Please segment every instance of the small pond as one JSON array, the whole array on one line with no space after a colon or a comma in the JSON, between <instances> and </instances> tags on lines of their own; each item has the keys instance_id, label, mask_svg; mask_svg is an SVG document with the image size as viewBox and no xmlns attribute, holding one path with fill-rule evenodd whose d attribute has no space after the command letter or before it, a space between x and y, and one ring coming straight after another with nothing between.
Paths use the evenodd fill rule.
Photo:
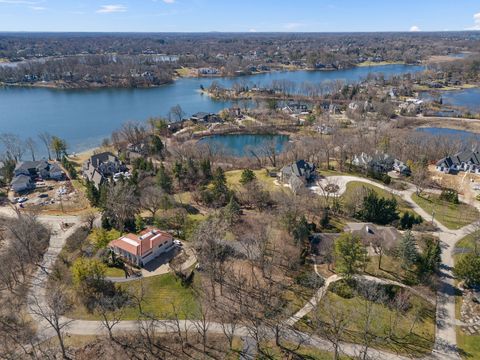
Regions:
<instances>
[{"instance_id":1,"label":"small pond","mask_svg":"<svg viewBox=\"0 0 480 360\"><path fill-rule=\"evenodd\" d=\"M265 148L273 142L278 153L282 152L289 141L289 136L285 135L265 134L220 134L202 138L197 142L200 144L209 144L216 152L222 152L227 155L238 157L252 157L254 152L260 156L264 156L265 152Z\"/></svg>"}]
</instances>

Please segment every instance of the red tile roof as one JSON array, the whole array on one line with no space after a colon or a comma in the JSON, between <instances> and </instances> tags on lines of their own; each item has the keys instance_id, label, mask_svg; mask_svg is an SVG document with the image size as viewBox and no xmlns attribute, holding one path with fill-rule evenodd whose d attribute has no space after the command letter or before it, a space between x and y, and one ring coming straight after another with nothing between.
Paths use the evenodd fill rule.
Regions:
<instances>
[{"instance_id":1,"label":"red tile roof","mask_svg":"<svg viewBox=\"0 0 480 360\"><path fill-rule=\"evenodd\" d=\"M158 246L174 239L170 234L155 228L150 228L143 231L138 235L129 233L123 236L118 239L111 241L109 245L111 247L116 247L130 253L135 256L143 256Z\"/></svg>"}]
</instances>

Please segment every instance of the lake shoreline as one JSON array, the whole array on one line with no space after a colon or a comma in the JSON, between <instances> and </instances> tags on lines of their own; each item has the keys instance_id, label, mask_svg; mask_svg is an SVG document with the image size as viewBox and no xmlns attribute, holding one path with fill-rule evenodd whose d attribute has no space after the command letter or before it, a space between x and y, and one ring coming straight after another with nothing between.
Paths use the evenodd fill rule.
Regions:
<instances>
[{"instance_id":1,"label":"lake shoreline","mask_svg":"<svg viewBox=\"0 0 480 360\"><path fill-rule=\"evenodd\" d=\"M234 79L249 76L263 75L267 74L278 73L303 72L327 72L327 73L340 71L351 70L357 68L369 68L382 67L394 65L412 66L413 67L422 65L416 64L407 64L403 62L382 62L372 63L366 62L369 64L360 63L353 66L339 69L331 68L326 69L324 68L318 69L297 67L293 68L277 69L266 71L260 71L249 74L248 73L229 75L212 75L208 76L194 75L182 75L178 74L172 78L172 80L157 85L135 86L114 86L95 83L90 83L86 84L80 83L69 83L62 81L41 82L27 83L10 83L0 82L0 87L27 88L43 88L61 90L86 90L109 89L145 89L163 87L161 86L174 84L178 80L191 78L198 79L206 79L210 80L220 78L227 78Z\"/></svg>"}]
</instances>

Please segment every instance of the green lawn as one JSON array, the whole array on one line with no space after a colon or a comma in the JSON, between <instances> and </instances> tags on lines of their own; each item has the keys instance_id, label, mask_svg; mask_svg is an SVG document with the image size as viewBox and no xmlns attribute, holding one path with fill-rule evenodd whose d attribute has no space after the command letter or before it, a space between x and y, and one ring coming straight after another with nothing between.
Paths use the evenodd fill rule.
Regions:
<instances>
[{"instance_id":1,"label":"green lawn","mask_svg":"<svg viewBox=\"0 0 480 360\"><path fill-rule=\"evenodd\" d=\"M172 318L174 314L173 309L174 305L181 318L186 318L185 314L191 314L195 311L197 304L197 298L192 289L182 287L180 281L177 281L173 274L164 274L118 285L134 294L139 293L142 285L145 290L144 300L142 306L144 312L148 312L165 319ZM101 318L95 313L91 314L81 305L77 305L72 312L66 315L74 319L97 320ZM136 320L139 314L139 310L136 306L132 306L125 309L122 320ZM190 318L195 315L189 315Z\"/></svg>"},{"instance_id":2,"label":"green lawn","mask_svg":"<svg viewBox=\"0 0 480 360\"><path fill-rule=\"evenodd\" d=\"M107 269L105 275L107 277L123 277L125 276L125 272L122 269L114 267L107 267Z\"/></svg>"},{"instance_id":3,"label":"green lawn","mask_svg":"<svg viewBox=\"0 0 480 360\"><path fill-rule=\"evenodd\" d=\"M460 350L461 357L464 359L480 359L480 335L468 335L463 332L458 326L457 329L457 344Z\"/></svg>"},{"instance_id":4,"label":"green lawn","mask_svg":"<svg viewBox=\"0 0 480 360\"><path fill-rule=\"evenodd\" d=\"M388 279L404 283L407 279L406 271L402 267L402 262L398 258L386 255L382 256L381 268L379 270L378 264L379 260L379 256L373 256L369 257L369 261L365 270L365 273L376 277Z\"/></svg>"},{"instance_id":5,"label":"green lawn","mask_svg":"<svg viewBox=\"0 0 480 360\"><path fill-rule=\"evenodd\" d=\"M464 203L456 204L440 200L438 195L429 193L425 193L420 196L413 194L412 199L424 210L430 215L435 210L435 219L448 228L453 230L457 230L476 221L479 216L478 210L472 206Z\"/></svg>"},{"instance_id":6,"label":"green lawn","mask_svg":"<svg viewBox=\"0 0 480 360\"><path fill-rule=\"evenodd\" d=\"M373 319L370 330L374 336L372 346L373 347L404 355L417 357L429 354L433 348L435 332L435 307L420 297L410 293L410 307L399 315L396 327L393 331L394 336L390 340L389 335L390 323L394 323L395 312L385 305L373 302ZM347 330L343 333L342 340L347 342L362 343L363 333L362 329L365 322L364 312L366 301L358 296L348 299L343 298L329 291L318 310L318 317L327 324L332 322L331 307L325 306L326 301L337 309L342 308L347 316ZM305 331L311 330L311 326L306 322L310 314L298 324L299 328ZM412 332L409 331L414 323Z\"/></svg>"},{"instance_id":7,"label":"green lawn","mask_svg":"<svg viewBox=\"0 0 480 360\"><path fill-rule=\"evenodd\" d=\"M358 181L352 181L347 184L346 192L341 196L346 197L352 192L360 188L366 188L374 191L381 197L386 198L390 198L393 196L396 200L398 204L398 209L401 214L407 211L413 212L410 207L408 203L406 202L400 197L396 195L392 195L390 192L383 189L377 186L371 184L365 183Z\"/></svg>"},{"instance_id":8,"label":"green lawn","mask_svg":"<svg viewBox=\"0 0 480 360\"><path fill-rule=\"evenodd\" d=\"M285 343L281 343L282 346L290 350L285 352L273 342L269 342L261 345L261 350L263 354L259 354L257 358L258 360L277 359L282 359L289 358L288 356L293 354L297 355L292 357L294 359L321 360L331 360L334 354L327 351L321 350L307 346L301 346L297 349L296 344ZM340 355L339 360L348 360L353 358L348 357L344 355Z\"/></svg>"},{"instance_id":9,"label":"green lawn","mask_svg":"<svg viewBox=\"0 0 480 360\"><path fill-rule=\"evenodd\" d=\"M252 170L255 174L258 181L264 186L266 190L271 190L276 188L275 183L274 185L275 178L269 176L266 169L261 169L259 170ZM243 170L234 170L225 172L227 183L230 187L241 186L240 181Z\"/></svg>"}]
</instances>

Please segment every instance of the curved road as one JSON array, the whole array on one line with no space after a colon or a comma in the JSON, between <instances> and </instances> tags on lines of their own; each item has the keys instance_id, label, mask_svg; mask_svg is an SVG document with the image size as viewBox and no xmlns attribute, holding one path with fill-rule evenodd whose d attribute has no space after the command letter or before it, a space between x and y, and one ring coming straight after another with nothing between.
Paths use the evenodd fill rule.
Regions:
<instances>
[{"instance_id":1,"label":"curved road","mask_svg":"<svg viewBox=\"0 0 480 360\"><path fill-rule=\"evenodd\" d=\"M437 293L437 307L435 345L432 357L438 359L460 359L457 348L455 327L457 322L455 316L454 280L451 271L454 264L452 251L456 242L465 236L474 231L473 226L467 226L459 230L453 231L435 221L438 230L434 234L439 237L443 246L441 284ZM80 217L71 217L39 216L40 221L50 225L56 233L52 236L49 248L43 259L42 269L50 269L64 245L67 238L81 224ZM312 187L313 191L322 194L322 187L329 183L337 184L340 188L339 195L345 191L347 183L353 181L362 182L374 185L399 196L409 204L413 210L425 219L429 219L430 215L413 202L411 197L416 189L410 185L406 190L398 191L373 181L359 177L351 176L332 176L321 181L317 187ZM65 332L69 334L88 335L103 334L104 330L100 321L94 321L74 320L65 318L63 322L68 323ZM29 305L34 306L33 299L37 299L40 304L45 303L45 285L48 275L47 271L40 269L35 275L29 296ZM316 302L324 295L326 287L322 287L302 310L304 314L298 313L286 321L286 325L293 323L311 310ZM31 312L31 315L38 324L38 337L40 341L53 337L54 333L45 321ZM138 331L138 321L120 321L114 331ZM327 350L331 350L331 345L325 340L313 337L307 342L313 346ZM342 350L348 355L354 356L360 352L361 346L356 344L342 344ZM404 358L387 352L371 349L369 354L379 358L398 359ZM159 325L165 332L176 332L170 321L160 321ZM211 323L209 328L210 332L222 332L222 326L217 323ZM237 336L248 337L247 329L242 328L238 330ZM304 334L294 333L290 330L285 330L290 337L304 337ZM65 222L73 224L69 229L63 230L60 225ZM194 322L188 321L182 324L192 329ZM11 216L13 212L3 209L0 213ZM335 281L335 277L330 277L325 284Z\"/></svg>"}]
</instances>

